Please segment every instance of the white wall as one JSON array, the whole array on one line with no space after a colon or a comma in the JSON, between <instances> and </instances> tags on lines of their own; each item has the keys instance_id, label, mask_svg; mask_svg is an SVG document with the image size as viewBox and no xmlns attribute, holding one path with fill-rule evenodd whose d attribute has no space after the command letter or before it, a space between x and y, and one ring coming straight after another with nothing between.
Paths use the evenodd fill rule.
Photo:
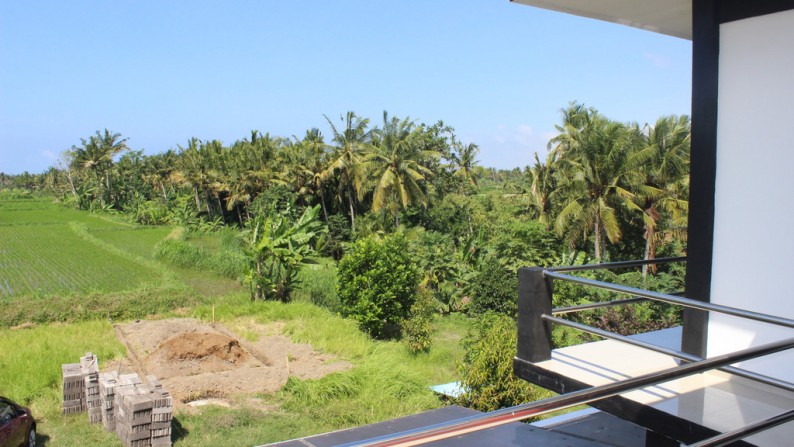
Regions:
<instances>
[{"instance_id":1,"label":"white wall","mask_svg":"<svg viewBox=\"0 0 794 447\"><path fill-rule=\"evenodd\" d=\"M715 303L783 316L794 319L794 10L723 24L720 29L718 136L713 269L711 300ZM780 329L763 324L754 324L713 313L709 321L708 352L711 356L794 335L794 330ZM794 382L794 351L744 363L743 367Z\"/></svg>"}]
</instances>

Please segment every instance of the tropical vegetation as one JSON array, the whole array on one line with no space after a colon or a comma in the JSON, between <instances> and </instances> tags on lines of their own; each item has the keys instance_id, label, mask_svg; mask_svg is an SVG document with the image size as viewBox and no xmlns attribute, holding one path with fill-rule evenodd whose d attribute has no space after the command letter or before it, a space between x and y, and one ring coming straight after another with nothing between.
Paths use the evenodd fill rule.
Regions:
<instances>
[{"instance_id":1,"label":"tropical vegetation","mask_svg":"<svg viewBox=\"0 0 794 447\"><path fill-rule=\"evenodd\" d=\"M60 162L42 174L0 174L0 237L8 254L0 266L0 299L5 303L0 328L54 322L87 326L98 320L134 319L152 315L188 315L207 320L214 306L228 323L253 316L260 321L287 320L287 334L353 361L354 371L313 382L291 379L280 396L268 396L290 414L276 418L284 437L319 431L374 421L440 405L426 390L429 381L460 379L468 392L459 402L485 411L544 394L539 390L511 379L509 362L515 334L516 269L528 265L545 266L682 255L686 253L690 126L687 116L665 116L650 124L617 122L578 102L561 110L561 121L543 156L535 154L532 166L503 171L479 165L479 145L461 141L452 127L441 121L431 124L384 114L378 124L353 112L325 118L332 132L327 138L315 127L288 139L255 130L230 144L194 138L154 155L130 148L132 140L105 128L63 152ZM666 305L642 303L633 306L583 313L575 318L622 334L677 325L681 315ZM668 292L682 289L682 265L670 264L638 270L586 271L583 276ZM614 293L555 283L555 306L611 299ZM558 346L589 339L581 334L556 328L553 337ZM244 428L262 423L262 417L239 411L228 417ZM192 415L183 415L185 423L211 443L219 438L203 430ZM384 388L389 390L388 405L369 412ZM22 401L35 401L42 396L20 391ZM401 362L425 369L418 374L408 371ZM369 385L372 375L385 379ZM311 408L331 408L321 415Z\"/></svg>"}]
</instances>

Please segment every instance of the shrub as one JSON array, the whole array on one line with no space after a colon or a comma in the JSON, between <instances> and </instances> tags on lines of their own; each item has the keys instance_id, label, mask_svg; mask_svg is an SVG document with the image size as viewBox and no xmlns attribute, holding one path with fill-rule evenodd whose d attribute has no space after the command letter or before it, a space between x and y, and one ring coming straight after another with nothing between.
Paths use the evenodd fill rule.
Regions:
<instances>
[{"instance_id":1,"label":"shrub","mask_svg":"<svg viewBox=\"0 0 794 447\"><path fill-rule=\"evenodd\" d=\"M545 229L544 225L536 221L525 222L512 220L506 223L504 227L499 229L497 233L490 242L491 248L503 264L514 270L524 266L548 266L555 265L558 257L557 253L561 245L555 235Z\"/></svg>"},{"instance_id":2,"label":"shrub","mask_svg":"<svg viewBox=\"0 0 794 447\"><path fill-rule=\"evenodd\" d=\"M517 312L517 304L518 282L516 273L505 267L492 255L482 260L470 286L471 300L469 311L474 314L482 314L488 311L492 311L510 316L514 316Z\"/></svg>"},{"instance_id":3,"label":"shrub","mask_svg":"<svg viewBox=\"0 0 794 447\"><path fill-rule=\"evenodd\" d=\"M392 336L399 330L399 324L407 317L414 302L419 279L417 270L409 255L407 242L402 234L394 234L379 241L371 237L357 241L339 263L338 293L342 308L342 313L355 319L364 330L374 337L381 338Z\"/></svg>"},{"instance_id":4,"label":"shrub","mask_svg":"<svg viewBox=\"0 0 794 447\"><path fill-rule=\"evenodd\" d=\"M416 300L411 309L409 317L404 321L402 327L403 331L409 351L413 354L429 351L432 341L431 337L432 331L431 324L436 308L436 302L431 291L424 287L419 288Z\"/></svg>"},{"instance_id":5,"label":"shrub","mask_svg":"<svg viewBox=\"0 0 794 447\"><path fill-rule=\"evenodd\" d=\"M347 217L339 214L328 216L327 222L328 232L324 239L321 250L321 255L331 257L335 260L340 260L344 251L344 244L351 240L352 235L351 230L350 223Z\"/></svg>"},{"instance_id":6,"label":"shrub","mask_svg":"<svg viewBox=\"0 0 794 447\"><path fill-rule=\"evenodd\" d=\"M461 386L466 391L457 401L461 404L485 412L536 400L551 396L550 392L532 385L517 377L513 373L512 358L516 355L517 329L515 321L509 317L493 313L486 313L475 325L463 341L464 357L458 368L461 375Z\"/></svg>"}]
</instances>

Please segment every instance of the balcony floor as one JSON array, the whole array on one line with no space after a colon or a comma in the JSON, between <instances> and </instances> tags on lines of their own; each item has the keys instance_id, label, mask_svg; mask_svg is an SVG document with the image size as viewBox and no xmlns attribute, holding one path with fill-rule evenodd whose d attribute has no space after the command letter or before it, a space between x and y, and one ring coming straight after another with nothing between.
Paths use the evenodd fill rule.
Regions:
<instances>
[{"instance_id":1,"label":"balcony floor","mask_svg":"<svg viewBox=\"0 0 794 447\"><path fill-rule=\"evenodd\" d=\"M620 417L664 433L675 434L677 439L688 443L707 437L712 433L728 431L787 410L794 408L794 393L718 371L713 371L663 383L652 387L623 394L595 406ZM668 356L612 340L606 340L553 350L551 360L531 364L523 362L516 364L516 372L522 377L558 392L569 392L589 386L597 386L676 366L678 361ZM794 423L788 423L746 439L749 444L761 446L790 446L794 435ZM635 337L651 343L679 350L681 332L679 328L643 334Z\"/></svg>"}]
</instances>

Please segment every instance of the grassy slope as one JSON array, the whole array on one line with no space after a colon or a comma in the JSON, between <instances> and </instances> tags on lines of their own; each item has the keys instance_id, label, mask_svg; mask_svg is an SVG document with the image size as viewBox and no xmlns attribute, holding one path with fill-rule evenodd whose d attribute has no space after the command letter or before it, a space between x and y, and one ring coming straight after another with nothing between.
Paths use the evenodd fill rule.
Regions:
<instances>
[{"instance_id":1,"label":"grassy slope","mask_svg":"<svg viewBox=\"0 0 794 447\"><path fill-rule=\"evenodd\" d=\"M359 331L353 323L309 303L250 303L243 294L226 298L216 305L216 318L249 338L257 338L260 334L250 331L251 323L285 322L284 332L296 341L311 343L320 351L334 354L355 364L352 370L334 374L322 379L303 381L292 378L280 393L260 396L270 406L268 412L241 399L239 409L206 407L196 412L177 412L174 432L175 445L195 446L246 445L270 442L374 422L438 407L443 404L429 391L428 386L456 379L455 366L460 350L457 342L470 325L464 317L443 318L436 322L436 342L429 353L412 356L402 343L373 341ZM123 356L124 351L114 337L112 327L106 322L93 321L64 325L52 325L20 330L0 329L0 376L15 379L0 383L0 393L31 405L40 424L40 431L54 445L111 446L120 444L113 437L105 434L99 426L90 427L84 415L60 416L60 364L73 362L83 353L90 350L98 355L101 362ZM204 319L211 319L211 306L198 306L192 316Z\"/></svg>"}]
</instances>

